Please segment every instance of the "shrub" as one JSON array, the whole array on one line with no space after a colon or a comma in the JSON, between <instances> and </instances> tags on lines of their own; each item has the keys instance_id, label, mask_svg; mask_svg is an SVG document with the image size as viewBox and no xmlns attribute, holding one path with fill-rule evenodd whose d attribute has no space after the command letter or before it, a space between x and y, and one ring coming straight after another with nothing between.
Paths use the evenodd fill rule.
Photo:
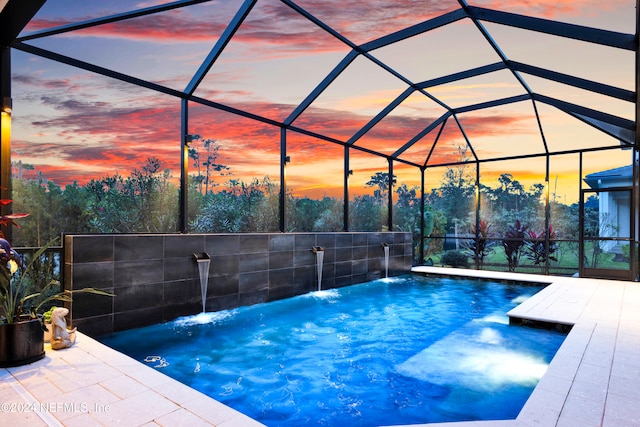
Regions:
<instances>
[{"instance_id":1,"label":"shrub","mask_svg":"<svg viewBox=\"0 0 640 427\"><path fill-rule=\"evenodd\" d=\"M509 227L505 234L502 242L505 254L507 258L510 272L514 272L518 264L522 247L524 244L525 231L527 230L528 226L522 224L520 220L516 220L515 225Z\"/></svg>"},{"instance_id":2,"label":"shrub","mask_svg":"<svg viewBox=\"0 0 640 427\"><path fill-rule=\"evenodd\" d=\"M456 267L465 267L465 268L469 267L469 260L467 256L463 252L456 250L449 250L451 251L446 251L443 255L441 259L441 264Z\"/></svg>"}]
</instances>

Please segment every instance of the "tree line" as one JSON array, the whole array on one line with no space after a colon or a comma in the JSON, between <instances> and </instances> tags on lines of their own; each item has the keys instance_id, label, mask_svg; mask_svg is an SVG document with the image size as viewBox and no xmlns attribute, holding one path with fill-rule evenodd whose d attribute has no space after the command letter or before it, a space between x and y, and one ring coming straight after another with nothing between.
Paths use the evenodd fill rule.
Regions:
<instances>
[{"instance_id":1,"label":"tree line","mask_svg":"<svg viewBox=\"0 0 640 427\"><path fill-rule=\"evenodd\" d=\"M535 183L528 190L509 173L501 174L495 187L482 185L477 189L472 166L464 164L445 168L438 187L425 194L424 230L421 230L420 189L396 182L397 178L384 172L376 172L364 185L371 190L367 194L355 195L349 202L349 231L381 231L387 228L389 190L394 191L393 230L413 233L417 260L421 244L425 250L425 256L442 250L443 237L451 234L476 235L476 190L480 197L480 219L485 226L486 237L501 238L518 220L537 232L544 231L545 221L544 185ZM170 169L163 169L158 158L150 157L141 168L134 168L127 176L119 174L93 179L85 185L69 184L63 188L37 172L34 179L15 176L13 180L13 212L27 212L31 215L21 222L21 229L14 231L14 245L19 246L41 246L64 233L172 233L178 229L179 189ZM248 182L234 178L230 167L220 162L219 146L212 140L203 140L200 145L190 147L189 156L193 163L193 174L189 176L188 223L192 232L211 233L279 232L280 185L269 177L253 178ZM344 230L343 199L325 196L319 199L295 197L289 190L285 195L286 232L329 232ZM577 205L569 206L550 201L551 219L557 236L577 236ZM459 150L460 158L465 159L465 150ZM427 238L421 241L421 231Z\"/></svg>"}]
</instances>

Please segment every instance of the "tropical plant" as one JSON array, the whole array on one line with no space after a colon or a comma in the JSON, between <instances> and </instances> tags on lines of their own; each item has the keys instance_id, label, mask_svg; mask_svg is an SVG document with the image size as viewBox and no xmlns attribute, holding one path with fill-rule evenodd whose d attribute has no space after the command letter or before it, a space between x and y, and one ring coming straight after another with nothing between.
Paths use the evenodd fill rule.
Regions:
<instances>
[{"instance_id":1,"label":"tropical plant","mask_svg":"<svg viewBox=\"0 0 640 427\"><path fill-rule=\"evenodd\" d=\"M57 280L51 280L45 285L33 291L29 285L31 276L35 274L34 266L41 257L58 239L54 239L34 253L28 265L24 266L21 256L16 252L0 229L0 325L38 318L37 314L52 301L72 302L72 291L56 291L60 284ZM19 227L14 219L23 218L29 215L23 213L0 216L0 225L5 226L13 225ZM99 289L93 288L84 288L73 292L83 292L109 296L114 295ZM0 205L8 205L12 200L0 200Z\"/></svg>"},{"instance_id":2,"label":"tropical plant","mask_svg":"<svg viewBox=\"0 0 640 427\"><path fill-rule=\"evenodd\" d=\"M476 228L475 224L471 229L471 233L474 235L474 239L465 240L463 243L466 253L477 262L479 267L483 267L484 258L494 251L493 246L496 244L488 239L491 227L487 220L480 220Z\"/></svg>"},{"instance_id":3,"label":"tropical plant","mask_svg":"<svg viewBox=\"0 0 640 427\"><path fill-rule=\"evenodd\" d=\"M374 197L377 203L384 204L392 187L395 186L397 180L395 175L393 175L390 183L389 173L383 172L376 172L369 181L365 183L365 187L377 187L374 191L373 197Z\"/></svg>"},{"instance_id":4,"label":"tropical plant","mask_svg":"<svg viewBox=\"0 0 640 427\"><path fill-rule=\"evenodd\" d=\"M527 232L527 236L524 241L525 251L525 256L532 261L537 266L546 265L547 261L558 261L554 254L557 250L556 233L550 224L548 230L537 232L530 230Z\"/></svg>"},{"instance_id":5,"label":"tropical plant","mask_svg":"<svg viewBox=\"0 0 640 427\"><path fill-rule=\"evenodd\" d=\"M213 180L212 176L214 172L218 172L220 176L227 175L229 168L225 165L215 162L220 156L219 152L221 147L216 140L210 139L201 139L202 146L200 150L195 144L195 140L188 150L188 155L193 161L194 166L197 170L197 174L194 178L198 184L198 191L202 194L206 195L218 184Z\"/></svg>"},{"instance_id":6,"label":"tropical plant","mask_svg":"<svg viewBox=\"0 0 640 427\"><path fill-rule=\"evenodd\" d=\"M520 258L522 246L524 245L525 232L528 227L523 225L520 220L516 220L515 224L509 227L505 233L502 242L503 248L508 261L508 267L510 272L514 272L518 264Z\"/></svg>"}]
</instances>

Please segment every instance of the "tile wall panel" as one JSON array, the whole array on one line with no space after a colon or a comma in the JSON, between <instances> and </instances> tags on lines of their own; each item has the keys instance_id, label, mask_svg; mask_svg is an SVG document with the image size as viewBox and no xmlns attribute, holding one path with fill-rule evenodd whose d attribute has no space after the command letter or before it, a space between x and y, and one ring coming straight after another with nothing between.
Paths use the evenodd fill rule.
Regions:
<instances>
[{"instance_id":1,"label":"tile wall panel","mask_svg":"<svg viewBox=\"0 0 640 427\"><path fill-rule=\"evenodd\" d=\"M171 320L179 316L196 314L203 310L198 265L193 255L207 253L210 257L207 293L205 303L207 311L217 311L285 298L318 290L316 254L311 249L317 245L324 249L324 261L322 267L322 289L341 287L376 279L384 276L384 243L390 246L389 276L408 273L411 267L412 253L411 234L399 232L360 233L342 232L338 233L288 233L180 235L66 235L64 240L64 287L68 289L91 286L105 289L116 293L115 298L76 295L72 307L72 323L86 333L96 335Z\"/></svg>"}]
</instances>

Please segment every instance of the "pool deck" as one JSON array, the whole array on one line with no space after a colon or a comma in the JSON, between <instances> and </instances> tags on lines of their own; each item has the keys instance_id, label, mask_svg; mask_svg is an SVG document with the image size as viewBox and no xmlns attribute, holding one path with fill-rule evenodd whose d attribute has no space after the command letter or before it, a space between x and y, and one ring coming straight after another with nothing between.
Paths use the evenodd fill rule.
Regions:
<instances>
[{"instance_id":1,"label":"pool deck","mask_svg":"<svg viewBox=\"0 0 640 427\"><path fill-rule=\"evenodd\" d=\"M552 283L543 290L510 312L511 317L540 322L574 325L540 382L515 420L483 421L423 425L443 427L526 427L530 426L595 427L640 427L640 283L502 273L432 267L415 267L413 271L421 273L469 276ZM0 424L14 427L63 426L146 426L200 426L249 427L263 425L238 412L168 377L151 367L107 347L79 332L77 342L72 348L55 351L45 344L46 355L44 359L28 365L0 370Z\"/></svg>"}]
</instances>

